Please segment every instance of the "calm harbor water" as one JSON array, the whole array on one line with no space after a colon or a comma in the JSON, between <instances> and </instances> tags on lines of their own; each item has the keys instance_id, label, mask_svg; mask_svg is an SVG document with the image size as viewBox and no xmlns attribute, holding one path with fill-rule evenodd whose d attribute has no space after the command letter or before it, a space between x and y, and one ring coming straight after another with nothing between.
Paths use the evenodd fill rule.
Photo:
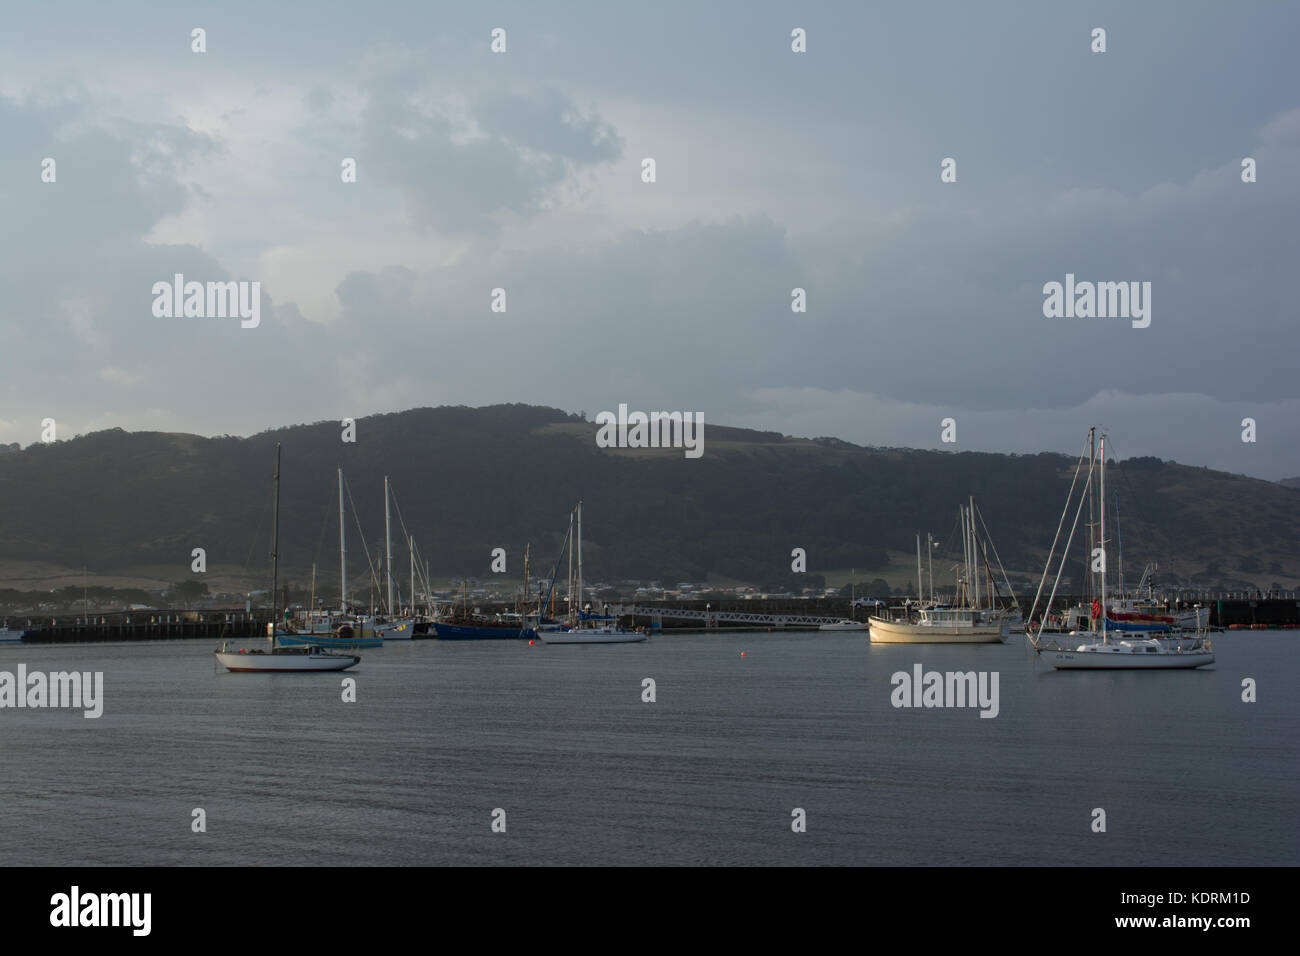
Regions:
<instances>
[{"instance_id":1,"label":"calm harbor water","mask_svg":"<svg viewBox=\"0 0 1300 956\"><path fill-rule=\"evenodd\" d=\"M0 709L1 864L378 864L888 864L1256 865L1300 863L1300 793L1295 783L1300 715L1300 647L1294 632L1232 632L1215 638L1216 666L1200 671L1160 673L1058 673L1035 661L1020 639L994 646L872 646L863 632L657 636L642 645L563 647L514 642L414 642L361 651L362 665L344 674L216 674L208 641L0 647L0 669L104 671L104 714L95 721L76 711ZM891 674L920 662L926 669L998 671L1000 713L982 720L975 709L897 709L890 705ZM1245 677L1258 681L1258 703L1240 701ZM356 678L357 703L340 699L344 676ZM791 832L792 808L806 810L807 833ZM207 833L191 832L191 810L206 810ZM1107 813L1107 833L1090 831L1095 806ZM491 832L493 808L505 809L507 833ZM656 680L656 703L641 702L645 677Z\"/></svg>"}]
</instances>

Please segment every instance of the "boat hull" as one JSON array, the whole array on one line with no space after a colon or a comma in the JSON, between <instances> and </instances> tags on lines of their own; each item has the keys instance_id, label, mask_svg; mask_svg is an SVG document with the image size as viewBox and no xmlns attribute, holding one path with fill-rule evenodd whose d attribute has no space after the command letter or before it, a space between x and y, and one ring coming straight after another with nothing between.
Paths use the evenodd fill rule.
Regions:
<instances>
[{"instance_id":1,"label":"boat hull","mask_svg":"<svg viewBox=\"0 0 1300 956\"><path fill-rule=\"evenodd\" d=\"M22 643L26 631L14 630L6 627L0 628L0 644L9 643Z\"/></svg>"},{"instance_id":2,"label":"boat hull","mask_svg":"<svg viewBox=\"0 0 1300 956\"><path fill-rule=\"evenodd\" d=\"M871 642L885 644L926 644L933 643L956 644L983 644L1004 642L1005 637L1001 624L960 626L956 625L924 624L888 621L873 617L869 623Z\"/></svg>"},{"instance_id":3,"label":"boat hull","mask_svg":"<svg viewBox=\"0 0 1300 956\"><path fill-rule=\"evenodd\" d=\"M435 621L430 625L438 639L449 640L522 639L532 639L538 635L530 628L497 627L457 624Z\"/></svg>"},{"instance_id":4,"label":"boat hull","mask_svg":"<svg viewBox=\"0 0 1300 956\"><path fill-rule=\"evenodd\" d=\"M240 673L253 672L268 672L279 673L337 671L351 668L360 662L360 657L331 654L301 653L280 654L257 651L241 653L217 651L215 655L217 662L232 672Z\"/></svg>"},{"instance_id":5,"label":"boat hull","mask_svg":"<svg viewBox=\"0 0 1300 956\"><path fill-rule=\"evenodd\" d=\"M854 631L869 630L869 625L864 622L841 622L821 624L818 629L821 631Z\"/></svg>"},{"instance_id":6,"label":"boat hull","mask_svg":"<svg viewBox=\"0 0 1300 956\"><path fill-rule=\"evenodd\" d=\"M407 620L379 625L373 627L374 634L383 641L410 640L414 637L415 626L412 621Z\"/></svg>"},{"instance_id":7,"label":"boat hull","mask_svg":"<svg viewBox=\"0 0 1300 956\"><path fill-rule=\"evenodd\" d=\"M1123 652L1107 653L1094 651L1042 650L1038 654L1056 669L1071 670L1150 670L1193 669L1214 663L1214 654L1209 651L1168 651L1163 653L1145 654Z\"/></svg>"}]
</instances>

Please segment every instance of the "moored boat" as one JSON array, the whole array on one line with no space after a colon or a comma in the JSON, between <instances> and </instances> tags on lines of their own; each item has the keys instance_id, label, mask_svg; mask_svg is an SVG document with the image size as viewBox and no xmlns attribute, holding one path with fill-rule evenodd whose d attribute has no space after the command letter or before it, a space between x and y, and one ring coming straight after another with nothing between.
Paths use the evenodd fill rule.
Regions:
<instances>
[{"instance_id":1,"label":"moored boat","mask_svg":"<svg viewBox=\"0 0 1300 956\"><path fill-rule=\"evenodd\" d=\"M1004 639L1002 622L997 612L978 611L972 608L921 608L916 611L916 619L888 620L872 616L869 626L871 642L880 644L969 643L998 643Z\"/></svg>"},{"instance_id":2,"label":"moored boat","mask_svg":"<svg viewBox=\"0 0 1300 956\"><path fill-rule=\"evenodd\" d=\"M570 532L565 536L569 544L571 567L576 548L576 577L570 576L570 599L571 617L567 623L542 626L537 627L537 636L546 644L560 645L637 643L646 641L648 636L644 631L623 629L611 616L594 614L583 603L583 590L581 532L582 503L580 499L570 518ZM573 597L576 592L576 603Z\"/></svg>"},{"instance_id":3,"label":"moored boat","mask_svg":"<svg viewBox=\"0 0 1300 956\"><path fill-rule=\"evenodd\" d=\"M901 614L896 611L889 616L873 615L868 619L871 643L890 644L976 644L999 643L1005 640L1004 612L994 605L996 599L992 571L988 561L988 549L978 534L975 505L972 497L968 506L959 507L963 551L962 572L958 580L959 606L948 607L931 604L904 607ZM988 591L986 608L981 586L980 564L985 566L984 584ZM918 595L922 586L920 543L918 534Z\"/></svg>"},{"instance_id":4,"label":"moored boat","mask_svg":"<svg viewBox=\"0 0 1300 956\"><path fill-rule=\"evenodd\" d=\"M533 629L521 623L502 621L497 619L467 615L432 620L430 626L438 639L449 640L516 639L531 639L537 636Z\"/></svg>"},{"instance_id":5,"label":"moored boat","mask_svg":"<svg viewBox=\"0 0 1300 956\"><path fill-rule=\"evenodd\" d=\"M824 623L820 625L818 629L822 631L854 631L867 630L870 625L866 622L861 622L848 619L842 619L832 623Z\"/></svg>"},{"instance_id":6,"label":"moored boat","mask_svg":"<svg viewBox=\"0 0 1300 956\"><path fill-rule=\"evenodd\" d=\"M226 641L214 653L216 662L232 672L242 673L255 672L284 672L339 671L353 667L360 662L360 656L335 654L317 645L298 647L280 646L276 627L278 590L278 532L280 457L280 444L276 444L276 468L274 478L274 511L272 541L272 604L271 623L267 624L269 645L266 649L231 649Z\"/></svg>"},{"instance_id":7,"label":"moored boat","mask_svg":"<svg viewBox=\"0 0 1300 956\"><path fill-rule=\"evenodd\" d=\"M236 651L229 650L228 645L224 644L215 654L216 660L232 672L287 672L336 671L348 669L360 663L360 657L355 655L339 655L318 647L282 647L277 645L265 650L240 648Z\"/></svg>"},{"instance_id":8,"label":"moored boat","mask_svg":"<svg viewBox=\"0 0 1300 956\"><path fill-rule=\"evenodd\" d=\"M1190 669L1214 663L1214 656L1208 642L1193 641L1184 647L1180 641L1176 646L1154 638L1141 638L1116 640L1106 639L1097 640L1090 635L1070 634L1073 639L1084 638L1083 642L1072 646L1059 647L1045 646L1039 649L1039 655L1057 669L1065 670L1072 669Z\"/></svg>"},{"instance_id":9,"label":"moored boat","mask_svg":"<svg viewBox=\"0 0 1300 956\"><path fill-rule=\"evenodd\" d=\"M1089 631L1071 630L1066 637L1043 641L1043 624L1029 638L1037 655L1058 670L1159 670L1192 669L1215 663L1211 644L1200 624L1193 633L1177 627L1173 621L1153 619L1153 615L1131 611L1121 611L1125 619L1117 619L1108 601L1106 554L1108 544L1105 475L1106 436L1102 434L1097 455L1095 427L1089 431L1087 448L1081 457L1049 556L1034 604L1035 611L1049 575L1065 520L1074 502L1074 493L1086 463L1088 479L1083 485L1070 534L1060 560L1064 570L1069 541L1073 539L1085 501L1089 507L1089 521L1091 526L1093 471L1098 473L1100 546L1092 549L1098 597L1094 600L1088 613ZM1054 583L1045 607L1050 608L1057 588Z\"/></svg>"}]
</instances>

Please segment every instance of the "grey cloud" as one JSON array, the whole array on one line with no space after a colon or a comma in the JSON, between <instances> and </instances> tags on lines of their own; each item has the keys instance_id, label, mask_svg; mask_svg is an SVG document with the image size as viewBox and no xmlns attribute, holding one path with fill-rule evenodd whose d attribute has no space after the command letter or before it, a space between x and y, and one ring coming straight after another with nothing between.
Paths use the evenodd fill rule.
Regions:
<instances>
[{"instance_id":1,"label":"grey cloud","mask_svg":"<svg viewBox=\"0 0 1300 956\"><path fill-rule=\"evenodd\" d=\"M597 117L581 115L567 98L553 91L535 96L494 95L477 98L474 116L486 136L466 139L450 117L424 104L405 76L373 88L361 122L364 154L383 182L402 191L413 223L452 236L494 234L500 229L503 212L529 218L537 213L552 191L566 180L576 167L611 161L619 156L619 139L614 128Z\"/></svg>"}]
</instances>

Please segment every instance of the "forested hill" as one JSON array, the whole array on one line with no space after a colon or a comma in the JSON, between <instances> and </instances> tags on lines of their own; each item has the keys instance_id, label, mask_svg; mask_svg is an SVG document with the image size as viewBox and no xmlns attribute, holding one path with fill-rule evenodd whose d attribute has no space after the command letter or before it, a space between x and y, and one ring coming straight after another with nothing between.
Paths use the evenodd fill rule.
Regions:
<instances>
[{"instance_id":1,"label":"forested hill","mask_svg":"<svg viewBox=\"0 0 1300 956\"><path fill-rule=\"evenodd\" d=\"M506 548L515 575L526 543L532 543L534 574L556 557L572 503L584 498L584 558L591 578L699 581L711 574L753 582L788 576L792 547L807 550L809 572L883 566L887 551L912 553L917 531L951 542L958 504L974 495L1005 564L1036 573L1057 526L1075 462L1058 454L1016 455L863 448L833 439L803 439L707 424L703 458L687 459L680 450L613 450L595 446L596 425L553 408L507 406L425 408L357 420L355 443L342 442L339 422L292 426L244 438L105 431L0 455L0 561L38 561L107 573L174 563L179 577L188 572L191 548L205 547L210 566L265 568L275 442L283 443L281 535L283 563L290 569L337 568L337 467L342 466L371 553L383 538L383 476L390 475L402 518L436 574L488 575L491 549ZM1284 485L1139 457L1108 469L1108 491L1119 504L1125 563L1133 579L1147 560L1159 560L1163 571L1209 584L1237 580L1293 586L1300 577L1300 498ZM353 519L348 517L349 553L354 575L366 566Z\"/></svg>"}]
</instances>

